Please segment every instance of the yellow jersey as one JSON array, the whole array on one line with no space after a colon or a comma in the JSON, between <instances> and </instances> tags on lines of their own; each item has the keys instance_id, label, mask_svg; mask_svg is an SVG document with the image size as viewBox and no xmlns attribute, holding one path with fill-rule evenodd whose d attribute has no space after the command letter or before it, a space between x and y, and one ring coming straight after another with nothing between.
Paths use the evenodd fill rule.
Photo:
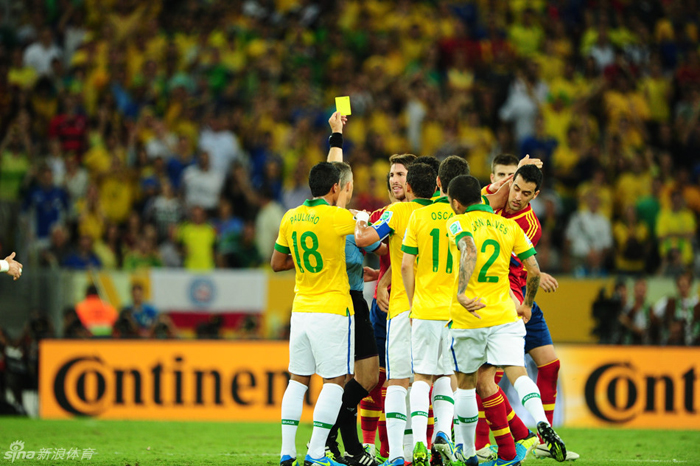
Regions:
<instances>
[{"instance_id":1,"label":"yellow jersey","mask_svg":"<svg viewBox=\"0 0 700 466\"><path fill-rule=\"evenodd\" d=\"M474 240L477 252L476 265L467 287L465 295L471 298L479 297L486 306L477 312L481 319L475 317L460 305L457 299L459 272L455 273L450 311L453 328L476 328L491 327L516 321L518 317L515 305L510 296L509 268L511 255L514 252L521 261L536 254L534 247L521 228L514 220L496 215L488 205L471 205L464 214L456 216L447 222L447 227L450 238L450 245L455 262L455 270L459 270L460 253L457 245L464 236L471 236Z\"/></svg>"},{"instance_id":2,"label":"yellow jersey","mask_svg":"<svg viewBox=\"0 0 700 466\"><path fill-rule=\"evenodd\" d=\"M296 268L295 287L295 296L291 312L324 313L343 315L354 315L354 310L351 298L345 258L345 237L354 232L356 222L348 210L329 205L324 199L305 200L302 205L287 212L281 221L279 234L274 247L280 253L291 254Z\"/></svg>"},{"instance_id":3,"label":"yellow jersey","mask_svg":"<svg viewBox=\"0 0 700 466\"><path fill-rule=\"evenodd\" d=\"M403 312L409 310L409 304L401 273L401 267L403 256L401 249L404 236L411 214L416 210L431 204L431 200L418 198L408 202L400 202L389 205L377 223L371 225L379 234L381 240L389 235L389 248L392 274L391 279L391 291L389 305L388 320Z\"/></svg>"},{"instance_id":4,"label":"yellow jersey","mask_svg":"<svg viewBox=\"0 0 700 466\"><path fill-rule=\"evenodd\" d=\"M450 317L450 309L453 287L453 273L455 269L455 261L451 251L446 221L452 218L454 214L447 197L443 196L438 198L430 205L414 211L410 218L403 242L402 252L418 256L416 262L415 289L411 312L411 317L424 320L435 320L448 321Z\"/></svg>"}]
</instances>

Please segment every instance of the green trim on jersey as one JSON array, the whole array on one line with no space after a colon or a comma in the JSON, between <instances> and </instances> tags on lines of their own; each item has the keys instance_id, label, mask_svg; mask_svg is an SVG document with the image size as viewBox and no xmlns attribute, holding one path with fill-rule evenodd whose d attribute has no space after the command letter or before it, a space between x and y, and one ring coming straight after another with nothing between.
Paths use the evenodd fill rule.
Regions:
<instances>
[{"instance_id":1,"label":"green trim on jersey","mask_svg":"<svg viewBox=\"0 0 700 466\"><path fill-rule=\"evenodd\" d=\"M463 238L468 236L473 238L473 236L471 232L467 232L463 231L455 237L455 243L459 250L459 243L461 240Z\"/></svg>"},{"instance_id":2,"label":"green trim on jersey","mask_svg":"<svg viewBox=\"0 0 700 466\"><path fill-rule=\"evenodd\" d=\"M520 260L522 261L536 254L536 250L533 248L531 248L517 255Z\"/></svg>"},{"instance_id":3,"label":"green trim on jersey","mask_svg":"<svg viewBox=\"0 0 700 466\"><path fill-rule=\"evenodd\" d=\"M494 212L492 208L487 204L486 205L482 204L473 204L466 209L465 213L469 212L480 211L491 213L493 214Z\"/></svg>"},{"instance_id":4,"label":"green trim on jersey","mask_svg":"<svg viewBox=\"0 0 700 466\"><path fill-rule=\"evenodd\" d=\"M419 248L415 247L408 246L404 244L401 248L402 252L413 255L418 255L418 249Z\"/></svg>"},{"instance_id":5,"label":"green trim on jersey","mask_svg":"<svg viewBox=\"0 0 700 466\"><path fill-rule=\"evenodd\" d=\"M277 243L275 243L274 248L277 251L283 254L290 254L291 252L290 248L280 245Z\"/></svg>"},{"instance_id":6,"label":"green trim on jersey","mask_svg":"<svg viewBox=\"0 0 700 466\"><path fill-rule=\"evenodd\" d=\"M449 200L447 196L442 196L437 198L432 202L435 203L448 203L449 205Z\"/></svg>"},{"instance_id":7,"label":"green trim on jersey","mask_svg":"<svg viewBox=\"0 0 700 466\"><path fill-rule=\"evenodd\" d=\"M420 198L416 198L411 201L411 202L415 202L425 206L432 204L432 201L429 199Z\"/></svg>"},{"instance_id":8,"label":"green trim on jersey","mask_svg":"<svg viewBox=\"0 0 700 466\"><path fill-rule=\"evenodd\" d=\"M316 198L314 199L308 200L308 199L304 201L303 205L305 206L312 207L322 205L330 205L325 199L321 198Z\"/></svg>"},{"instance_id":9,"label":"green trim on jersey","mask_svg":"<svg viewBox=\"0 0 700 466\"><path fill-rule=\"evenodd\" d=\"M485 195L482 195L482 199L483 203L487 206L490 206L490 203L488 199Z\"/></svg>"}]
</instances>

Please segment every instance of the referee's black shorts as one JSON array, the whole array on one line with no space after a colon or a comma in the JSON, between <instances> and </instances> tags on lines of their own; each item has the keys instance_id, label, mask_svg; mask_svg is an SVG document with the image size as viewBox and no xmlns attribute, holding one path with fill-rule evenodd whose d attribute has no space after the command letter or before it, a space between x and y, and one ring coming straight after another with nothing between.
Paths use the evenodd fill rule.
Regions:
<instances>
[{"instance_id":1,"label":"referee's black shorts","mask_svg":"<svg viewBox=\"0 0 700 466\"><path fill-rule=\"evenodd\" d=\"M370 320L370 314L368 305L361 291L350 291L354 307L355 325L355 361L369 358L374 356L378 356L378 350L374 334L374 330Z\"/></svg>"}]
</instances>

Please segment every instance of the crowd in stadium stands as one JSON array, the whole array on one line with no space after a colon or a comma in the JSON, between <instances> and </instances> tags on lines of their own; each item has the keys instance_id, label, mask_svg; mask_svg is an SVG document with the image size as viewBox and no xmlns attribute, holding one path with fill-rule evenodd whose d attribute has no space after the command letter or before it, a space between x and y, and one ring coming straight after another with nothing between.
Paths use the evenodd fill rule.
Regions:
<instances>
[{"instance_id":1,"label":"crowd in stadium stands","mask_svg":"<svg viewBox=\"0 0 700 466\"><path fill-rule=\"evenodd\" d=\"M134 270L151 267L183 267L194 270L259 267L268 263L282 214L308 197L307 177L310 166L326 158L328 129L325 122L337 95L351 95L352 113L345 132L345 151L355 173L355 208L373 210L387 203L385 181L389 154L407 152L443 158L451 153L466 157L475 176L488 183L491 159L500 152L543 158L546 185L533 205L544 227L537 258L545 271L585 276L655 273L671 276L695 267L700 207L700 74L698 2L677 0L389 1L248 0L244 1L8 0L0 11L0 254L17 249L24 263L54 267Z\"/></svg>"}]
</instances>

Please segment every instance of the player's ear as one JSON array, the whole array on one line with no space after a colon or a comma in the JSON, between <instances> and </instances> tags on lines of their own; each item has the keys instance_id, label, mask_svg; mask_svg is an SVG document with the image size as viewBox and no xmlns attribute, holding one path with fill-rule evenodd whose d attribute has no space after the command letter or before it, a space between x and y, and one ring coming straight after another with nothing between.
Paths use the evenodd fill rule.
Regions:
<instances>
[{"instance_id":1,"label":"player's ear","mask_svg":"<svg viewBox=\"0 0 700 466\"><path fill-rule=\"evenodd\" d=\"M442 186L441 181L439 177L440 176L436 177L436 180L437 188L441 190Z\"/></svg>"},{"instance_id":2,"label":"player's ear","mask_svg":"<svg viewBox=\"0 0 700 466\"><path fill-rule=\"evenodd\" d=\"M538 196L540 192L540 190L536 190L538 191L535 191L535 193L532 199L533 200L538 197Z\"/></svg>"}]
</instances>

